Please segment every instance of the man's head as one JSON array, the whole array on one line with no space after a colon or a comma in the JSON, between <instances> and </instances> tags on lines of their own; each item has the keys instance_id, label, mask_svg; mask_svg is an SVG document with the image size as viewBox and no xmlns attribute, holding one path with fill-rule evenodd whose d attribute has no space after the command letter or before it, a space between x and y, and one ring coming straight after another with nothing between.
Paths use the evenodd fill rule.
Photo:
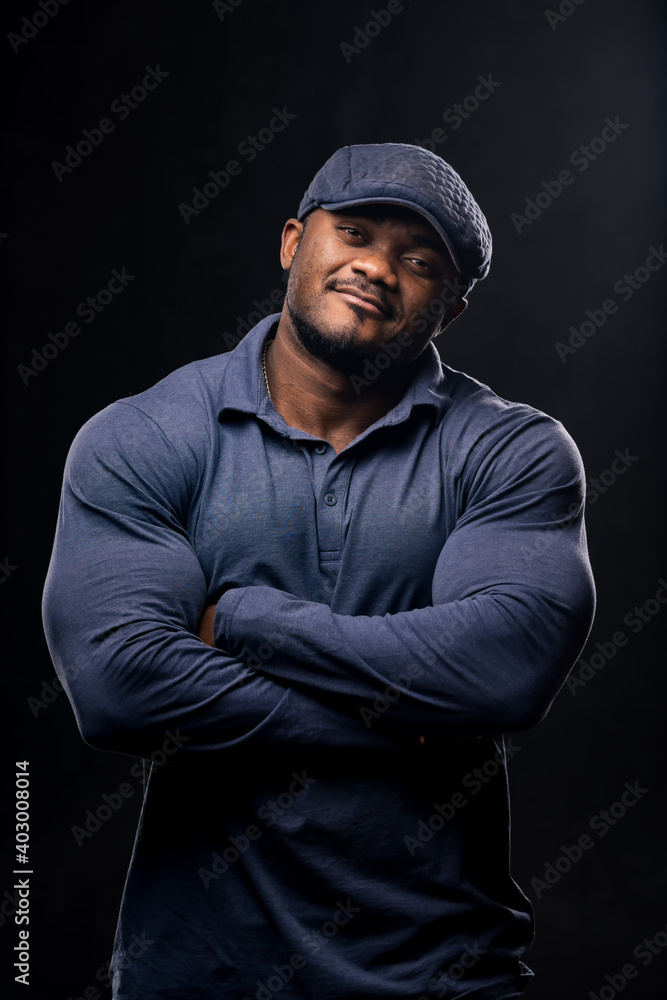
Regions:
<instances>
[{"instance_id":1,"label":"man's head","mask_svg":"<svg viewBox=\"0 0 667 1000\"><path fill-rule=\"evenodd\" d=\"M291 271L285 307L303 347L341 371L350 373L388 341L399 340L404 362L417 357L433 337L466 308L469 289L488 272L491 253L491 238L485 218L460 177L437 156L417 146L391 143L345 147L337 151L316 175L303 198L296 219L287 220L283 233L281 261Z\"/></svg>"}]
</instances>

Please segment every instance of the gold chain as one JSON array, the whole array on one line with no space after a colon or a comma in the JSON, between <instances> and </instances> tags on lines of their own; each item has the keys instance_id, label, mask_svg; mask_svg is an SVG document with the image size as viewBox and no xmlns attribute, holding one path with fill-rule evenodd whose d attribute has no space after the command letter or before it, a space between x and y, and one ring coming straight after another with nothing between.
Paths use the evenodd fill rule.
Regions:
<instances>
[{"instance_id":1,"label":"gold chain","mask_svg":"<svg viewBox=\"0 0 667 1000\"><path fill-rule=\"evenodd\" d=\"M273 341L271 340L265 344L262 355L261 364L266 389L269 399L273 402L270 390L269 385L266 367L266 358L268 346Z\"/></svg>"}]
</instances>

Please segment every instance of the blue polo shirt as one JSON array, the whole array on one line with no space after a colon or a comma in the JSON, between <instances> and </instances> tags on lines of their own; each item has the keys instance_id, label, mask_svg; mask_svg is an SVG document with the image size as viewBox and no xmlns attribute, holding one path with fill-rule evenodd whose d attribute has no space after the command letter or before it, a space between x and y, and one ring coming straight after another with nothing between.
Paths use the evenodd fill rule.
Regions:
<instances>
[{"instance_id":1,"label":"blue polo shirt","mask_svg":"<svg viewBox=\"0 0 667 1000\"><path fill-rule=\"evenodd\" d=\"M503 400L473 378L442 365L432 343L415 362L415 378L398 404L337 454L327 442L286 424L265 393L260 355L279 318L274 314L257 325L231 353L191 363L142 393L114 403L88 421L76 437L67 460L55 545L44 593L44 626L56 669L67 689L83 736L91 745L153 760L121 909L112 964L114 1000L381 1000L431 1000L438 997L496 1000L520 995L532 975L521 959L533 938L531 905L511 877L506 761L518 748L506 735L540 721L587 639L594 601L583 526L584 478L578 451L560 423L528 406ZM214 650L195 636L203 607L218 599Z\"/></svg>"}]
</instances>

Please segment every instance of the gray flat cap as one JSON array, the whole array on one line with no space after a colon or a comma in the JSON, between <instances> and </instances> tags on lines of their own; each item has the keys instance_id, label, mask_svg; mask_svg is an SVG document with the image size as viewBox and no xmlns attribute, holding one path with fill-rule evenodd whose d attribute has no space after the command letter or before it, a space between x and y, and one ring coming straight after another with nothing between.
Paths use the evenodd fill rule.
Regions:
<instances>
[{"instance_id":1,"label":"gray flat cap","mask_svg":"<svg viewBox=\"0 0 667 1000\"><path fill-rule=\"evenodd\" d=\"M370 203L387 203L407 207L419 213L432 225L442 238L458 271L469 281L469 287L487 275L490 266L492 241L486 218L458 173L437 155L419 146L400 143L382 143L345 146L335 152L314 177L299 206L298 219L302 219L317 206L327 210L337 210Z\"/></svg>"}]
</instances>

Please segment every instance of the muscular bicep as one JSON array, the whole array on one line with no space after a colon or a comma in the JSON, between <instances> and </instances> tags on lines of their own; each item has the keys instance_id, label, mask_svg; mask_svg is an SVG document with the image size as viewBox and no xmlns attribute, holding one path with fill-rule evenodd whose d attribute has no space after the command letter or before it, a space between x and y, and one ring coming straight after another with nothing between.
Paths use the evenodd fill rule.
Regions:
<instances>
[{"instance_id":1,"label":"muscular bicep","mask_svg":"<svg viewBox=\"0 0 667 1000\"><path fill-rule=\"evenodd\" d=\"M68 458L53 553L45 586L43 606L46 637L56 669L67 689L83 736L95 746L149 757L168 730L178 728L183 737L183 754L229 749L240 744L275 746L286 740L343 744L366 738L352 727L339 726L335 714L313 699L290 692L287 684L259 675L223 649L213 649L195 635L210 588L187 533L188 478L167 439L149 418L133 407L116 404L89 423L77 437Z\"/></svg>"},{"instance_id":2,"label":"muscular bicep","mask_svg":"<svg viewBox=\"0 0 667 1000\"><path fill-rule=\"evenodd\" d=\"M551 422L516 441L505 440L465 484L466 497L456 524L439 554L432 583L432 606L381 616L335 615L330 609L266 587L251 587L223 596L216 619L219 640L241 655L261 638L276 645L276 650L259 670L309 690L339 692L360 708L372 704L384 689L399 692L385 722L430 735L479 735L525 728L540 720L583 645L590 626L594 599L583 525L583 477L580 460L569 438Z\"/></svg>"}]
</instances>

